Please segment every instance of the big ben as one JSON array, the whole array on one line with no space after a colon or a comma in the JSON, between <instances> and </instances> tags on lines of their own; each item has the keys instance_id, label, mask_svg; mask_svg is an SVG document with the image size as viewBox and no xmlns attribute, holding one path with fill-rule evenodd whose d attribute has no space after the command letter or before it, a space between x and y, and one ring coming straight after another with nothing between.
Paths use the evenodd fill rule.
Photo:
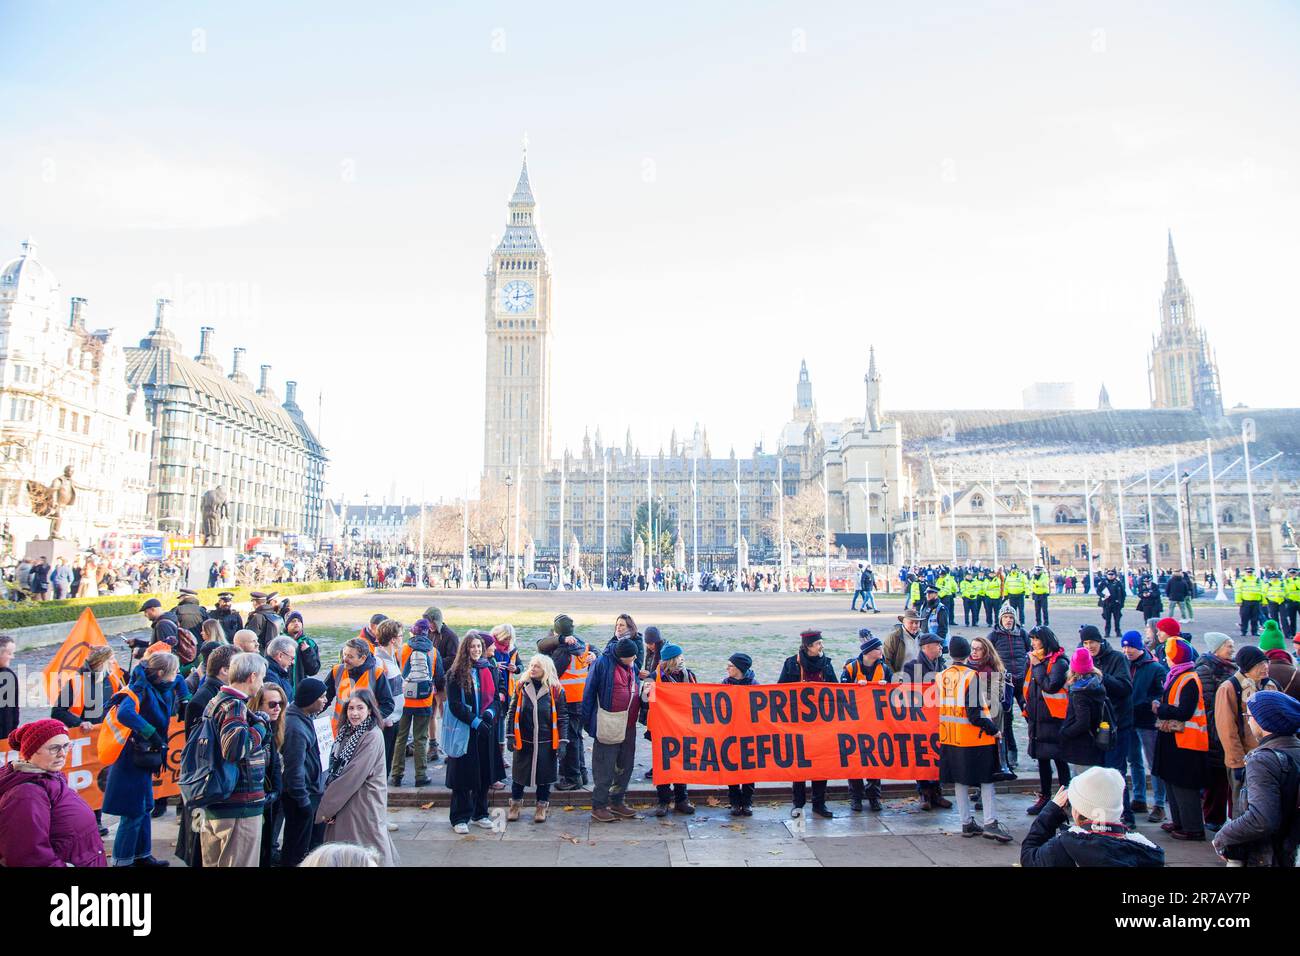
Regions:
<instances>
[{"instance_id":1,"label":"big ben","mask_svg":"<svg viewBox=\"0 0 1300 956\"><path fill-rule=\"evenodd\" d=\"M520 492L527 514L538 515L541 476L549 463L551 438L550 405L551 354L551 274L548 259L537 231L536 207L525 154L518 181L508 204L508 222L485 275L485 322L486 344L484 478L503 483L508 475L521 483Z\"/></svg>"}]
</instances>

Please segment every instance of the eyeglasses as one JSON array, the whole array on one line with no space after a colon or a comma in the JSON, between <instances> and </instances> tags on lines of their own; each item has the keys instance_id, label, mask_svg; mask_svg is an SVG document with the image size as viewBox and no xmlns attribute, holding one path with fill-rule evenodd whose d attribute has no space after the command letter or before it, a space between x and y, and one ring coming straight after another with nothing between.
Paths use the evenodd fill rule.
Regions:
<instances>
[{"instance_id":1,"label":"eyeglasses","mask_svg":"<svg viewBox=\"0 0 1300 956\"><path fill-rule=\"evenodd\" d=\"M58 745L48 745L42 748L44 752L48 753L52 756L60 756L69 752L72 748L72 743Z\"/></svg>"}]
</instances>

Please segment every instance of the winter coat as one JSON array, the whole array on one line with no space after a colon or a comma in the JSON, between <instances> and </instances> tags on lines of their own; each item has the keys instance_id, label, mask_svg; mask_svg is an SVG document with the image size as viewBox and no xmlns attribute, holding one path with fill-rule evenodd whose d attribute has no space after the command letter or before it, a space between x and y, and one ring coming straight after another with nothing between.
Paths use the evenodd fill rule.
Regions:
<instances>
[{"instance_id":1,"label":"winter coat","mask_svg":"<svg viewBox=\"0 0 1300 956\"><path fill-rule=\"evenodd\" d=\"M1278 690L1289 695L1295 699L1300 701L1300 675L1290 654L1286 650L1266 651L1266 656L1268 660L1268 675Z\"/></svg>"},{"instance_id":2,"label":"winter coat","mask_svg":"<svg viewBox=\"0 0 1300 956\"><path fill-rule=\"evenodd\" d=\"M639 672L645 669L646 648L643 636L638 633L626 636L637 646L635 666ZM615 637L611 637L606 646L606 651L615 648L621 638Z\"/></svg>"},{"instance_id":3,"label":"winter coat","mask_svg":"<svg viewBox=\"0 0 1300 956\"><path fill-rule=\"evenodd\" d=\"M568 645L565 639L557 636L552 633L538 640L537 645L538 651L551 657L552 661L555 666L557 675L561 677L568 671L573 655L588 652L595 653L595 648L575 636L576 645Z\"/></svg>"},{"instance_id":4,"label":"winter coat","mask_svg":"<svg viewBox=\"0 0 1300 956\"><path fill-rule=\"evenodd\" d=\"M615 668L622 665L616 654L616 642L612 641L601 655L591 666L585 685L582 706L583 727L594 740L597 736L597 721L598 709L610 710L612 705ZM632 698L631 709L638 712L641 679L634 663L632 667Z\"/></svg>"},{"instance_id":5,"label":"winter coat","mask_svg":"<svg viewBox=\"0 0 1300 956\"><path fill-rule=\"evenodd\" d=\"M381 718L386 721L397 707L393 696L391 686L385 675L385 666L373 654L369 654L360 667L350 669L348 673L354 683L367 670L377 671L376 676L371 679L370 687L376 698ZM338 691L334 669L332 666L325 680L327 705L332 705Z\"/></svg>"},{"instance_id":6,"label":"winter coat","mask_svg":"<svg viewBox=\"0 0 1300 956\"><path fill-rule=\"evenodd\" d=\"M1164 867L1164 850L1136 831L1120 836L1094 833L1078 826L1071 826L1064 832L1059 832L1061 825L1069 822L1066 811L1053 802L1048 802L1036 817L1021 846L1021 867Z\"/></svg>"},{"instance_id":7,"label":"winter coat","mask_svg":"<svg viewBox=\"0 0 1300 956\"><path fill-rule=\"evenodd\" d=\"M797 654L786 659L777 682L781 684L790 683L813 682L838 683L833 664L829 656L824 653L816 658L808 658L801 649Z\"/></svg>"},{"instance_id":8,"label":"winter coat","mask_svg":"<svg viewBox=\"0 0 1300 956\"><path fill-rule=\"evenodd\" d=\"M17 702L23 699L17 675L14 671L8 668L0 668L0 739L4 739L21 724L21 705Z\"/></svg>"},{"instance_id":9,"label":"winter coat","mask_svg":"<svg viewBox=\"0 0 1300 956\"><path fill-rule=\"evenodd\" d=\"M139 698L139 707L125 694L118 695L117 718L132 731L131 738L119 757L110 767L104 794L102 811L111 815L133 817L149 812L153 807L153 777L150 771L135 767L129 749L137 738L150 738L154 736L165 744L172 703L172 684L161 690L149 682L143 667L138 667L131 675L129 686Z\"/></svg>"},{"instance_id":10,"label":"winter coat","mask_svg":"<svg viewBox=\"0 0 1300 956\"><path fill-rule=\"evenodd\" d=\"M16 761L0 768L0 867L105 867L107 863L94 812L71 786L63 773L43 771L28 762Z\"/></svg>"},{"instance_id":11,"label":"winter coat","mask_svg":"<svg viewBox=\"0 0 1300 956\"><path fill-rule=\"evenodd\" d=\"M319 801L323 791L323 770L319 744L313 718L304 713L296 704L291 703L287 709L284 740L281 750L282 774L282 801L304 809L313 801Z\"/></svg>"},{"instance_id":12,"label":"winter coat","mask_svg":"<svg viewBox=\"0 0 1300 956\"><path fill-rule=\"evenodd\" d=\"M324 791L316 815L316 822L333 821L326 825L325 842L348 842L372 848L380 854L381 866L390 867L398 865L398 858L387 828L387 770L383 735L377 725L366 733L340 775L331 781Z\"/></svg>"},{"instance_id":13,"label":"winter coat","mask_svg":"<svg viewBox=\"0 0 1300 956\"><path fill-rule=\"evenodd\" d=\"M1293 795L1286 793L1287 778L1300 772L1300 739L1292 735L1268 735L1245 758L1246 779L1243 794L1246 806L1244 811L1224 824L1213 839L1214 849L1221 854L1227 847L1240 847L1246 850L1247 865L1294 867L1295 847L1283 844L1284 833L1279 832L1279 823L1293 821L1296 810ZM1291 806L1284 804L1284 796L1291 796Z\"/></svg>"},{"instance_id":14,"label":"winter coat","mask_svg":"<svg viewBox=\"0 0 1300 956\"><path fill-rule=\"evenodd\" d=\"M235 633L243 627L243 620L240 612L233 610L224 613L220 613L214 610L209 616L218 620L220 624L228 642L232 641Z\"/></svg>"},{"instance_id":15,"label":"winter coat","mask_svg":"<svg viewBox=\"0 0 1300 956\"><path fill-rule=\"evenodd\" d=\"M1203 654L1197 659L1195 670L1201 681L1210 747L1210 756L1212 764L1221 764L1223 760L1223 747L1220 741L1215 716L1217 692L1221 684L1238 671L1234 662L1230 660L1224 661L1211 654Z\"/></svg>"},{"instance_id":16,"label":"winter coat","mask_svg":"<svg viewBox=\"0 0 1300 956\"><path fill-rule=\"evenodd\" d=\"M318 644L303 631L294 639L298 642L290 680L294 688L306 677L314 676L320 671L321 663ZM292 690L288 699L292 700Z\"/></svg>"},{"instance_id":17,"label":"winter coat","mask_svg":"<svg viewBox=\"0 0 1300 956\"><path fill-rule=\"evenodd\" d=\"M943 671L948 665L948 660L944 655L940 655L932 661L919 652L916 657L904 664L902 668L896 673L896 679L905 683L930 683L936 680L939 673Z\"/></svg>"},{"instance_id":18,"label":"winter coat","mask_svg":"<svg viewBox=\"0 0 1300 956\"><path fill-rule=\"evenodd\" d=\"M1155 729L1155 717L1151 707L1152 702L1160 698L1165 677L1168 672L1168 667L1153 657L1149 651L1144 650L1143 655L1135 661L1129 662L1129 669L1133 686L1130 709L1134 728Z\"/></svg>"},{"instance_id":19,"label":"winter coat","mask_svg":"<svg viewBox=\"0 0 1300 956\"><path fill-rule=\"evenodd\" d=\"M1180 602L1190 597L1193 592L1187 578L1182 575L1172 575L1169 580L1166 587L1166 592L1168 597L1171 602Z\"/></svg>"},{"instance_id":20,"label":"winter coat","mask_svg":"<svg viewBox=\"0 0 1300 956\"><path fill-rule=\"evenodd\" d=\"M1077 678L1068 688L1068 708L1065 720L1059 729L1060 743L1059 757L1072 764L1088 766L1098 766L1104 764L1104 752L1096 746L1094 735L1105 715L1106 692L1102 680L1094 674Z\"/></svg>"},{"instance_id":21,"label":"winter coat","mask_svg":"<svg viewBox=\"0 0 1300 956\"><path fill-rule=\"evenodd\" d=\"M1007 670L1018 686L1022 684L1027 670L1029 652L1031 648L1031 642L1027 632L1023 627L1014 624L1010 632L1002 629L999 616L999 625L988 634L987 638L993 645Z\"/></svg>"},{"instance_id":22,"label":"winter coat","mask_svg":"<svg viewBox=\"0 0 1300 956\"><path fill-rule=\"evenodd\" d=\"M894 626L883 641L883 659L889 668L895 673L899 672L910 658L914 657L918 649L917 643L920 632L916 635L912 635L907 632L901 623Z\"/></svg>"},{"instance_id":23,"label":"winter coat","mask_svg":"<svg viewBox=\"0 0 1300 956\"><path fill-rule=\"evenodd\" d=\"M972 786L994 782L994 775L1000 768L999 744L996 737L1001 728L991 718L983 716L980 705L976 704L966 706L966 720L983 731L979 745L966 747L942 744L940 748L940 782ZM967 664L955 664L951 667L970 669Z\"/></svg>"},{"instance_id":24,"label":"winter coat","mask_svg":"<svg viewBox=\"0 0 1300 956\"><path fill-rule=\"evenodd\" d=\"M73 714L70 709L74 701L76 680L71 679L64 682L60 690L58 700L51 712L51 717L61 721L69 728L79 727L83 721L95 724L101 723L106 714L108 702L114 693L109 671L105 671L98 675L84 667L78 671L77 676L83 688L83 709L81 715ZM98 690L89 692L85 689L94 688L98 682Z\"/></svg>"},{"instance_id":25,"label":"winter coat","mask_svg":"<svg viewBox=\"0 0 1300 956\"><path fill-rule=\"evenodd\" d=\"M734 679L729 676L724 677L721 682L722 684L733 685L753 685L757 683L753 668L749 668L740 679Z\"/></svg>"},{"instance_id":26,"label":"winter coat","mask_svg":"<svg viewBox=\"0 0 1300 956\"><path fill-rule=\"evenodd\" d=\"M1163 605L1158 588L1155 584L1151 583L1143 586L1139 592L1139 598L1134 609L1145 619L1157 618L1163 616Z\"/></svg>"},{"instance_id":27,"label":"winter coat","mask_svg":"<svg viewBox=\"0 0 1300 956\"><path fill-rule=\"evenodd\" d=\"M1206 786L1208 779L1207 753L1177 747L1174 733L1162 731L1158 732L1152 772L1168 784L1189 789L1200 789ZM1189 680L1183 687L1178 700L1173 706L1164 702L1166 693L1162 690L1159 708L1156 713L1157 720L1187 721L1192 718L1200 702L1196 682Z\"/></svg>"},{"instance_id":28,"label":"winter coat","mask_svg":"<svg viewBox=\"0 0 1300 956\"><path fill-rule=\"evenodd\" d=\"M1102 683L1116 722L1116 730L1127 730L1133 726L1131 705L1132 695L1132 678L1128 659L1120 652L1112 648L1107 640L1102 638L1098 654L1094 656L1094 667L1102 673Z\"/></svg>"},{"instance_id":29,"label":"winter coat","mask_svg":"<svg viewBox=\"0 0 1300 956\"><path fill-rule=\"evenodd\" d=\"M184 712L184 720L187 738L191 735L201 718L209 702L219 693L223 683L215 677L205 677L189 701Z\"/></svg>"},{"instance_id":30,"label":"winter coat","mask_svg":"<svg viewBox=\"0 0 1300 956\"><path fill-rule=\"evenodd\" d=\"M451 664L454 660L461 640L456 633L444 623L435 634L431 626L430 635L441 659L446 663L446 667L450 668Z\"/></svg>"},{"instance_id":31,"label":"winter coat","mask_svg":"<svg viewBox=\"0 0 1300 956\"><path fill-rule=\"evenodd\" d=\"M491 783L504 777L504 761L495 737L495 721L502 718L492 700L480 700L476 708L476 686L480 686L483 668L476 666L469 689L450 679L447 684L447 706L453 716L471 726L477 721L479 726L470 729L466 753L459 757L448 757L446 761L446 786L452 790L472 791L489 787Z\"/></svg>"},{"instance_id":32,"label":"winter coat","mask_svg":"<svg viewBox=\"0 0 1300 956\"><path fill-rule=\"evenodd\" d=\"M553 784L558 778L557 772L559 751L553 747L553 729L558 729L561 749L568 741L568 714L562 687L555 687L556 707L552 707L551 693L539 690L540 681L525 677L518 685L507 715L506 738L508 748L513 751L512 768L512 782L528 787ZM515 710L518 709L520 746L515 748Z\"/></svg>"},{"instance_id":33,"label":"winter coat","mask_svg":"<svg viewBox=\"0 0 1300 956\"><path fill-rule=\"evenodd\" d=\"M1055 759L1061 757L1060 728L1065 721L1052 716L1041 693L1058 693L1064 689L1069 670L1067 656L1061 652L1049 667L1047 659L1037 662L1030 658L1033 678L1030 682L1025 709L1029 741L1029 756L1035 759Z\"/></svg>"},{"instance_id":34,"label":"winter coat","mask_svg":"<svg viewBox=\"0 0 1300 956\"><path fill-rule=\"evenodd\" d=\"M1259 745L1246 717L1246 702L1259 690L1254 681L1238 672L1222 682L1218 687L1215 698L1211 732L1218 741L1223 753L1223 762L1227 769L1239 769L1245 767L1245 756Z\"/></svg>"},{"instance_id":35,"label":"winter coat","mask_svg":"<svg viewBox=\"0 0 1300 956\"><path fill-rule=\"evenodd\" d=\"M1127 595L1123 581L1119 577L1115 579L1103 578L1098 585L1098 606L1110 610L1122 610Z\"/></svg>"},{"instance_id":36,"label":"winter coat","mask_svg":"<svg viewBox=\"0 0 1300 956\"><path fill-rule=\"evenodd\" d=\"M935 603L931 605L924 602L918 607L917 612L922 618L921 631L932 631L940 636L946 645L949 623L948 618L947 607L943 602L936 599Z\"/></svg>"},{"instance_id":37,"label":"winter coat","mask_svg":"<svg viewBox=\"0 0 1300 956\"><path fill-rule=\"evenodd\" d=\"M294 700L294 683L291 669L282 668L274 659L266 657L267 667L264 680L280 687L285 695L287 701Z\"/></svg>"}]
</instances>

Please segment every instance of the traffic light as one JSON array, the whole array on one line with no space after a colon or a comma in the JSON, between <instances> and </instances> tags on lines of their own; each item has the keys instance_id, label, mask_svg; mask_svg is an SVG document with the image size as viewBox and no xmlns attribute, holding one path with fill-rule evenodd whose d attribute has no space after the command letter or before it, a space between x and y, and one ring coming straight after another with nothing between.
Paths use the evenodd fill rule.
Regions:
<instances>
[{"instance_id":1,"label":"traffic light","mask_svg":"<svg viewBox=\"0 0 1300 956\"><path fill-rule=\"evenodd\" d=\"M1207 548L1203 546L1198 548L1198 558L1203 561L1207 559Z\"/></svg>"},{"instance_id":2,"label":"traffic light","mask_svg":"<svg viewBox=\"0 0 1300 956\"><path fill-rule=\"evenodd\" d=\"M1220 558L1224 560L1228 559L1228 548L1220 548Z\"/></svg>"}]
</instances>

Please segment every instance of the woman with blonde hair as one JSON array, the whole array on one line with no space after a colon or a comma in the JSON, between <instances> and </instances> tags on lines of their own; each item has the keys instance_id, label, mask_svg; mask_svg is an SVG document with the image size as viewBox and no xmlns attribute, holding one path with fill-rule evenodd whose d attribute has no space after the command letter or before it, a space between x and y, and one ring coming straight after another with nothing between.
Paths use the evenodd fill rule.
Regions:
<instances>
[{"instance_id":1,"label":"woman with blonde hair","mask_svg":"<svg viewBox=\"0 0 1300 956\"><path fill-rule=\"evenodd\" d=\"M320 845L303 860L299 867L356 867L365 868L381 866L380 855L374 848L343 842L332 842Z\"/></svg>"},{"instance_id":2,"label":"woman with blonde hair","mask_svg":"<svg viewBox=\"0 0 1300 956\"><path fill-rule=\"evenodd\" d=\"M1090 766L1104 765L1104 751L1097 746L1096 735L1106 713L1106 695L1101 673L1096 667L1092 656L1087 647L1081 646L1072 654L1065 689L1068 695L1068 703L1065 720L1061 727L1061 754L1076 774Z\"/></svg>"},{"instance_id":3,"label":"woman with blonde hair","mask_svg":"<svg viewBox=\"0 0 1300 956\"><path fill-rule=\"evenodd\" d=\"M260 867L277 866L278 850L275 843L284 821L284 812L281 798L283 793L283 762L281 754L284 741L287 709L290 702L287 694L280 684L267 680L249 702L249 712L264 712L271 718L272 737L267 748L267 758L264 788L266 795L263 813L263 827L260 854Z\"/></svg>"},{"instance_id":4,"label":"woman with blonde hair","mask_svg":"<svg viewBox=\"0 0 1300 956\"><path fill-rule=\"evenodd\" d=\"M533 823L545 822L548 813L550 785L558 778L558 758L561 747L568 743L568 726L564 695L552 659L545 654L536 654L529 662L526 672L517 685L508 716L507 743L513 754L511 795L507 817L508 821L518 821L525 788L532 787L536 789L536 805Z\"/></svg>"}]
</instances>

